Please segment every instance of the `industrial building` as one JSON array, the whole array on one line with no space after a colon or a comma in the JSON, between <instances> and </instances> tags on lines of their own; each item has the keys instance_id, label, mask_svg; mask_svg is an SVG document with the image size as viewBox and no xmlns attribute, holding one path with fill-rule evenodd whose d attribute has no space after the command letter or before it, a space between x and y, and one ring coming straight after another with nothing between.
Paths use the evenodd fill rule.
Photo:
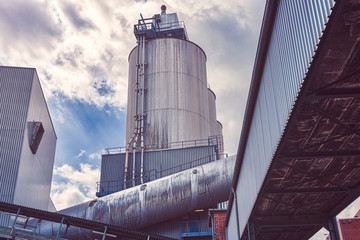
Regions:
<instances>
[{"instance_id":1,"label":"industrial building","mask_svg":"<svg viewBox=\"0 0 360 240\"><path fill-rule=\"evenodd\" d=\"M0 73L0 158L0 201L10 203L26 206L30 206L38 209L54 211L55 209L50 198L50 190L57 137L52 123L36 70L32 68L4 67L0 66ZM0 225L5 226L8 224L9 214L0 213Z\"/></svg>"},{"instance_id":2,"label":"industrial building","mask_svg":"<svg viewBox=\"0 0 360 240\"><path fill-rule=\"evenodd\" d=\"M276 0L267 2L254 68L246 112L244 119L226 222L228 239L278 239L308 239L323 227L328 229L333 240L340 239L334 217L359 196L360 173L359 162L359 121L360 117L359 78L360 54L359 41L360 5L359 1L340 1L327 0L297 1Z\"/></svg>"}]
</instances>

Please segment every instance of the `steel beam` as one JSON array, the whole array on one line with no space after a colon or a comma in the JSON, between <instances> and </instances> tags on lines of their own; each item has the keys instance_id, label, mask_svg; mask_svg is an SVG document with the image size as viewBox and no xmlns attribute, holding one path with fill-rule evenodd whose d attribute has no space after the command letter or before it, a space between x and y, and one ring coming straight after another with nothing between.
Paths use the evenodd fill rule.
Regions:
<instances>
[{"instance_id":1,"label":"steel beam","mask_svg":"<svg viewBox=\"0 0 360 240\"><path fill-rule=\"evenodd\" d=\"M299 193L303 194L322 193L341 193L348 192L348 191L341 188L299 188L295 188L293 189L268 189L264 190L263 194L295 194Z\"/></svg>"},{"instance_id":2,"label":"steel beam","mask_svg":"<svg viewBox=\"0 0 360 240\"><path fill-rule=\"evenodd\" d=\"M279 156L280 159L306 159L325 158L343 157L347 157L360 156L360 150L341 150L340 151L336 151L316 152L298 152L284 153Z\"/></svg>"},{"instance_id":3,"label":"steel beam","mask_svg":"<svg viewBox=\"0 0 360 240\"><path fill-rule=\"evenodd\" d=\"M322 221L316 221L316 223L321 222L322 222L326 225L328 221L330 215L327 213L326 214L317 212L315 210L310 213L312 214L302 215L298 215L294 217L288 217L290 216L286 213L285 213L281 215L272 216L268 215L256 215L256 216L253 220L256 226L258 222L263 223L261 222L274 223L280 223L284 222L287 223L289 219L289 221L298 221L295 223L308 223L306 222L312 223L310 222L315 220L313 219L319 219Z\"/></svg>"},{"instance_id":4,"label":"steel beam","mask_svg":"<svg viewBox=\"0 0 360 240\"><path fill-rule=\"evenodd\" d=\"M328 218L321 218L317 217L319 218L295 219L289 219L283 218L283 220L260 221L258 220L254 221L255 225L257 226L261 226L262 228L281 227L285 227L304 226L323 226L328 224Z\"/></svg>"},{"instance_id":5,"label":"steel beam","mask_svg":"<svg viewBox=\"0 0 360 240\"><path fill-rule=\"evenodd\" d=\"M345 190L349 191L353 190L346 187L340 185L329 180L322 176L316 175L311 173L306 170L304 170L300 168L293 166L292 165L285 162L281 160L276 161L276 163L278 163L292 169L302 173L306 175L315 179L320 180L327 183L332 184L332 185Z\"/></svg>"},{"instance_id":6,"label":"steel beam","mask_svg":"<svg viewBox=\"0 0 360 240\"><path fill-rule=\"evenodd\" d=\"M301 149L301 150L305 151L303 150L311 149L318 146L325 144L329 142L332 142L338 139L354 134L353 131L347 130L349 132L342 134L341 134L337 136L328 138L327 140L321 141L307 145L307 146Z\"/></svg>"},{"instance_id":7,"label":"steel beam","mask_svg":"<svg viewBox=\"0 0 360 240\"><path fill-rule=\"evenodd\" d=\"M351 131L359 136L360 136L360 130L358 129L353 128L344 123L340 120L330 114L326 112L320 108L315 106L311 103L307 101L303 101L303 103L313 110L317 112L323 116L336 123L340 126Z\"/></svg>"},{"instance_id":8,"label":"steel beam","mask_svg":"<svg viewBox=\"0 0 360 240\"><path fill-rule=\"evenodd\" d=\"M343 98L356 97L360 97L360 88L333 88L329 89L321 89L312 91L311 98Z\"/></svg>"},{"instance_id":9,"label":"steel beam","mask_svg":"<svg viewBox=\"0 0 360 240\"><path fill-rule=\"evenodd\" d=\"M345 81L352 77L359 75L360 75L360 71L356 71L346 76L344 76L336 80L325 85L320 88L316 89L308 89L308 92L311 92L308 95L321 91L329 89L329 87L334 86L337 84Z\"/></svg>"}]
</instances>

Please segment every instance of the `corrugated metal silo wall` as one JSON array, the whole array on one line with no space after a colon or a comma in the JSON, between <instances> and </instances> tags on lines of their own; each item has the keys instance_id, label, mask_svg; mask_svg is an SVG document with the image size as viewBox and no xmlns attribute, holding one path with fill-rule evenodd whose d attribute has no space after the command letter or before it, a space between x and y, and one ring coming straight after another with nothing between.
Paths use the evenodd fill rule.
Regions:
<instances>
[{"instance_id":1,"label":"corrugated metal silo wall","mask_svg":"<svg viewBox=\"0 0 360 240\"><path fill-rule=\"evenodd\" d=\"M200 147L196 147L177 149L144 152L144 168L145 180L154 180L154 179L170 175L174 173L182 171L189 168L210 162L215 160L215 155L214 146L204 146ZM121 190L123 186L124 171L125 153L120 154L110 154L102 156L100 185L101 187L100 192L113 192ZM136 153L136 177L140 178L140 153ZM129 166L128 173L132 173L132 154L129 154ZM131 181L131 175L127 180ZM139 184L138 180L135 184ZM130 186L131 182L127 184Z\"/></svg>"},{"instance_id":2,"label":"corrugated metal silo wall","mask_svg":"<svg viewBox=\"0 0 360 240\"><path fill-rule=\"evenodd\" d=\"M44 96L40 84L40 82L35 70L33 78L27 118L26 117L27 126L25 126L24 138L22 146L21 154L15 191L15 196L14 203L44 210L48 210L53 169L56 144L57 139ZM29 129L30 125L33 121L37 122L41 122L44 129L44 133L41 140L38 149L34 155L31 151L29 141L32 129Z\"/></svg>"},{"instance_id":3,"label":"corrugated metal silo wall","mask_svg":"<svg viewBox=\"0 0 360 240\"><path fill-rule=\"evenodd\" d=\"M247 197L238 197L238 208L241 209L239 224L240 231L243 231L246 225L255 201L282 134L306 73L318 44L321 35L330 14L334 4L334 0L327 0L291 1L281 0L279 3L265 63L263 74L251 125L240 176L236 190L237 195ZM237 236L236 221L236 216L234 211L235 205L232 205L228 228L229 236Z\"/></svg>"},{"instance_id":4,"label":"corrugated metal silo wall","mask_svg":"<svg viewBox=\"0 0 360 240\"><path fill-rule=\"evenodd\" d=\"M209 130L208 95L206 73L206 56L202 49L193 43L182 39L165 38L161 39L148 40L146 44L146 53L145 86L146 90L145 99L145 112L146 116L144 129L145 137L145 145L159 145L166 148L170 142L184 141L200 139L207 139L209 136ZM136 46L129 56L129 78L128 101L127 124L127 141L131 138L134 128L135 123L134 118L136 112L135 101L136 64L138 52Z\"/></svg>"},{"instance_id":5,"label":"corrugated metal silo wall","mask_svg":"<svg viewBox=\"0 0 360 240\"><path fill-rule=\"evenodd\" d=\"M16 182L18 174L18 170L25 129L28 107L34 73L34 69L30 69L6 67L0 67L0 199L1 201L13 203ZM0 215L0 225L7 225L7 217Z\"/></svg>"}]
</instances>

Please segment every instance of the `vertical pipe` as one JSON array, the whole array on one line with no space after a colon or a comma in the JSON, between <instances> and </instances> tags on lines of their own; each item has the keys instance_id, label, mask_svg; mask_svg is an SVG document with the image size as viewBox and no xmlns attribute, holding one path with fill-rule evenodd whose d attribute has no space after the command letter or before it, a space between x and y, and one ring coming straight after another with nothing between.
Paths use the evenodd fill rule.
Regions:
<instances>
[{"instance_id":1,"label":"vertical pipe","mask_svg":"<svg viewBox=\"0 0 360 240\"><path fill-rule=\"evenodd\" d=\"M135 182L136 170L136 150L138 138L138 133L135 138L135 140L133 144L133 160L132 165L133 163L132 176L132 186L135 186Z\"/></svg>"},{"instance_id":2,"label":"vertical pipe","mask_svg":"<svg viewBox=\"0 0 360 240\"><path fill-rule=\"evenodd\" d=\"M126 189L127 185L127 181L128 161L129 149L134 142L135 140L135 143L133 147L133 152L135 148L136 150L136 145L139 128L139 103L140 105L139 96L139 79L140 71L141 51L141 42L139 38L138 42L137 57L136 63L137 73L135 87L135 97L136 95L135 102L136 107L135 120L136 124L135 125L133 134L128 143L126 149L125 159L124 178L124 189ZM133 154L133 163L134 161L135 163L134 157L135 159L135 154L134 152ZM133 168L133 179L135 175Z\"/></svg>"},{"instance_id":3,"label":"vertical pipe","mask_svg":"<svg viewBox=\"0 0 360 240\"><path fill-rule=\"evenodd\" d=\"M236 218L237 231L238 239L239 240L241 239L239 225L239 215L238 217L239 211L237 201L237 195L234 189L235 188L231 188L232 193L234 197L235 204Z\"/></svg>"},{"instance_id":4,"label":"vertical pipe","mask_svg":"<svg viewBox=\"0 0 360 240\"><path fill-rule=\"evenodd\" d=\"M138 140L138 138L140 134L141 129L140 124L142 117L142 113L139 114L139 112L142 107L142 103L139 99L142 95L142 91L143 91L142 87L143 77L143 64L142 64L144 56L143 55L143 40L144 36L140 36L138 42L138 65L137 80L138 78L137 85L137 100L136 104L137 108L137 113L136 117L137 121L136 130L137 128L135 139L133 143L133 162L132 181L132 185L135 186L136 182L135 183L136 171L136 151Z\"/></svg>"},{"instance_id":5,"label":"vertical pipe","mask_svg":"<svg viewBox=\"0 0 360 240\"><path fill-rule=\"evenodd\" d=\"M143 183L143 179L144 161L144 118L145 118L144 113L144 104L145 84L145 47L146 43L145 41L145 37L143 37L142 40L142 80L141 85L142 83L141 90L141 124L140 128L141 146L141 167L140 171L141 171L140 175L141 180L141 184Z\"/></svg>"},{"instance_id":6,"label":"vertical pipe","mask_svg":"<svg viewBox=\"0 0 360 240\"><path fill-rule=\"evenodd\" d=\"M332 218L331 217L328 221L328 229L331 240L339 240L341 239L340 236L338 227L336 217Z\"/></svg>"}]
</instances>

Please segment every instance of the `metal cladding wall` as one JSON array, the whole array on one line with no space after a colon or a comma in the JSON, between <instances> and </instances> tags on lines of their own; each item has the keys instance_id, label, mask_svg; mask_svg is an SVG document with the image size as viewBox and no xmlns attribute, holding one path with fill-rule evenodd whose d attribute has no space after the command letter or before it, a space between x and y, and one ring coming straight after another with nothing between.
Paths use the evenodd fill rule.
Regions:
<instances>
[{"instance_id":1,"label":"metal cladding wall","mask_svg":"<svg viewBox=\"0 0 360 240\"><path fill-rule=\"evenodd\" d=\"M29 102L34 73L34 69L26 69L14 68L0 67L0 149L0 200L6 202L13 203L17 176L23 141ZM4 224L6 220L2 218L0 223Z\"/></svg>"},{"instance_id":2,"label":"metal cladding wall","mask_svg":"<svg viewBox=\"0 0 360 240\"><path fill-rule=\"evenodd\" d=\"M254 69L258 68L259 58L266 55L263 70L260 74L254 70L252 88L255 81L261 81L255 105L251 124L244 127L249 129L241 170L235 191L238 197L231 206L228 227L228 233L230 240L237 235L238 227L241 235L244 230L261 186L283 132L306 73L314 55L316 48L334 4L334 0L300 0L292 1L280 0L277 7L273 26L267 52L260 52L267 48L258 50ZM276 3L268 0L265 11L264 20L270 16L269 5ZM264 33L264 24L260 36L259 47L265 38ZM235 209L237 204L240 213L238 223ZM249 99L254 97L250 89ZM260 76L262 79L254 79ZM246 112L251 112L248 108Z\"/></svg>"},{"instance_id":3,"label":"metal cladding wall","mask_svg":"<svg viewBox=\"0 0 360 240\"><path fill-rule=\"evenodd\" d=\"M143 228L188 214L197 209L202 209L211 207L215 204L226 200L230 189L235 161L235 156L219 160L187 170L141 185L137 186L88 202L83 203L58 212L68 215L118 226L126 228L139 229ZM66 226L62 230L61 236L72 239L85 239L87 234L92 234L92 231L82 232L77 228L69 228L64 236ZM54 224L43 221L37 230L44 234L50 235L54 233L53 229L59 229L59 224Z\"/></svg>"},{"instance_id":4,"label":"metal cladding wall","mask_svg":"<svg viewBox=\"0 0 360 240\"><path fill-rule=\"evenodd\" d=\"M52 125L45 101L35 69L28 68L0 67L0 175L0 200L7 202L25 205L41 209L47 210L50 193L50 188L52 177L52 171L55 151L56 137L54 129ZM36 154L32 154L29 144L28 122L37 121L42 122L45 131ZM6 224L6 220L2 219L1 223Z\"/></svg>"},{"instance_id":5,"label":"metal cladding wall","mask_svg":"<svg viewBox=\"0 0 360 240\"><path fill-rule=\"evenodd\" d=\"M186 40L171 38L156 39L147 40L145 49L146 61L147 66L145 70L145 112L144 137L146 146L153 145L166 148L170 142L183 141L208 138L210 134L209 127L209 112L207 83L206 72L206 56L202 49L195 44ZM138 53L136 46L130 54L129 59L129 78L128 101L127 124L127 141L130 139L134 130L136 107L135 87L137 72L136 60Z\"/></svg>"},{"instance_id":6,"label":"metal cladding wall","mask_svg":"<svg viewBox=\"0 0 360 240\"><path fill-rule=\"evenodd\" d=\"M25 128L20 161L18 171L18 176L16 184L14 203L44 210L48 210L51 184L57 138L55 132L40 84L36 71L34 69L31 93L29 103L28 111L26 120L27 124ZM30 123L34 121L43 123L44 132L40 144L35 155L33 154L29 146L29 139L31 135L31 129L29 129Z\"/></svg>"},{"instance_id":7,"label":"metal cladding wall","mask_svg":"<svg viewBox=\"0 0 360 240\"><path fill-rule=\"evenodd\" d=\"M145 152L144 155L144 167L145 181L154 180L161 177L167 176L186 169L213 161L216 159L214 148L214 146L203 146L199 147L193 147L189 148L165 150ZM123 188L125 153L120 154L110 154L102 156L101 169L100 192L114 192L123 190ZM136 153L136 172L140 173L140 153ZM129 171L132 172L132 155L130 152L129 157ZM131 178L129 177L128 187L131 187ZM136 184L140 184L138 178Z\"/></svg>"}]
</instances>

